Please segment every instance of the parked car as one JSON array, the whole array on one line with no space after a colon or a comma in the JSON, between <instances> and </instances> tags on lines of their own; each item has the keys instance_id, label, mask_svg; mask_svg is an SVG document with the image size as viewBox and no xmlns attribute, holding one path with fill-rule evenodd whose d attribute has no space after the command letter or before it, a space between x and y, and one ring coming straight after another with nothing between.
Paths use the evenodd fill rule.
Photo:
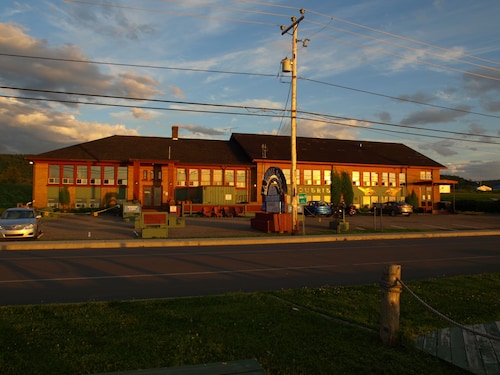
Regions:
<instances>
[{"instance_id":1,"label":"parked car","mask_svg":"<svg viewBox=\"0 0 500 375\"><path fill-rule=\"evenodd\" d=\"M413 212L413 206L405 202L401 202L392 201L384 203L383 203L380 209L380 205L376 206L378 211L377 213L387 214L394 216L399 214L403 215L408 216Z\"/></svg>"},{"instance_id":2,"label":"parked car","mask_svg":"<svg viewBox=\"0 0 500 375\"><path fill-rule=\"evenodd\" d=\"M332 215L332 211L330 207L327 202L321 201L309 201L308 204L304 206L304 215L309 216L330 216Z\"/></svg>"},{"instance_id":3,"label":"parked car","mask_svg":"<svg viewBox=\"0 0 500 375\"><path fill-rule=\"evenodd\" d=\"M41 216L32 208L8 208L0 215L0 238L7 239L17 239L30 238L35 239L39 237L41 233Z\"/></svg>"}]
</instances>

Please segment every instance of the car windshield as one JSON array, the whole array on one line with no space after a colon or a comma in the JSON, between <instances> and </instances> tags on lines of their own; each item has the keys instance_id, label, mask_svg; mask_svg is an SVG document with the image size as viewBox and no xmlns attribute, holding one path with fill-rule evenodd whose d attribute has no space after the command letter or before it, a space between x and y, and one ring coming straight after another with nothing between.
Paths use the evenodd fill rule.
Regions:
<instances>
[{"instance_id":1,"label":"car windshield","mask_svg":"<svg viewBox=\"0 0 500 375\"><path fill-rule=\"evenodd\" d=\"M2 219L17 219L34 218L34 214L32 211L22 210L7 210L1 215Z\"/></svg>"}]
</instances>

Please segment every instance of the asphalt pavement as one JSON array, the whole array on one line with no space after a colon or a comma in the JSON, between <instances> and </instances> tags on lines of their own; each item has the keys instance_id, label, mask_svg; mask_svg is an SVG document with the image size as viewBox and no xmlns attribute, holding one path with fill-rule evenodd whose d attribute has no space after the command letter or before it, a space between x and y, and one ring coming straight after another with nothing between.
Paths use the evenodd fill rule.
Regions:
<instances>
[{"instance_id":1,"label":"asphalt pavement","mask_svg":"<svg viewBox=\"0 0 500 375\"><path fill-rule=\"evenodd\" d=\"M97 216L82 214L66 214L55 218L43 217L43 235L36 241L0 241L0 250L21 250L118 247L178 246L240 244L253 244L275 242L314 242L398 238L494 235L500 235L500 216L481 214L444 214L440 215L420 214L393 217L389 216L354 215L344 218L349 224L349 232L338 232L335 226L331 228L330 222L334 219L323 217L306 217L305 225L301 225L298 234L284 233L267 233L251 228L250 223L251 217L225 218L185 217L185 227L168 229L168 238L156 239L142 239L139 231L135 230L133 222L123 220L121 216L102 214Z\"/></svg>"}]
</instances>

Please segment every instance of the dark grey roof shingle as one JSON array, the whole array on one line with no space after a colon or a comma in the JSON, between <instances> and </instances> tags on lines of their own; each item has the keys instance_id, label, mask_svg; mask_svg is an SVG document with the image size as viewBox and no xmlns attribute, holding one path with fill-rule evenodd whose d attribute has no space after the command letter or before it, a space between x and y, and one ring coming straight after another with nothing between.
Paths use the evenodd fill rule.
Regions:
<instances>
[{"instance_id":1,"label":"dark grey roof shingle","mask_svg":"<svg viewBox=\"0 0 500 375\"><path fill-rule=\"evenodd\" d=\"M63 148L36 155L35 159L48 160L127 162L131 160L177 160L184 164L251 165L256 159L262 159L262 145L266 144L268 160L291 160L291 144L289 136L262 135L234 133L229 141L180 138L176 140L161 137L123 136L118 135ZM416 151L402 144L366 141L359 141L319 138L297 137L297 160L324 163L390 165L446 168L444 166Z\"/></svg>"},{"instance_id":2,"label":"dark grey roof shingle","mask_svg":"<svg viewBox=\"0 0 500 375\"><path fill-rule=\"evenodd\" d=\"M304 161L349 164L363 164L434 167L445 168L444 166L416 151L402 144L367 141L360 141L319 138L297 137L297 161ZM261 135L234 133L230 139L239 144L246 152L249 158L253 160L262 158L262 144L266 144L267 152L267 159L276 160L291 160L291 141L289 136Z\"/></svg>"}]
</instances>

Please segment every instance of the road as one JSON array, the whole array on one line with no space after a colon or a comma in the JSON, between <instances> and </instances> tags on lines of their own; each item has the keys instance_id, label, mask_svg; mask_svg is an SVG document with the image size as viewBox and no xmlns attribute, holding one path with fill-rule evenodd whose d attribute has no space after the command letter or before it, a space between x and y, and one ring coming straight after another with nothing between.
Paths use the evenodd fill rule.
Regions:
<instances>
[{"instance_id":1,"label":"road","mask_svg":"<svg viewBox=\"0 0 500 375\"><path fill-rule=\"evenodd\" d=\"M305 244L279 244L235 246L104 249L52 251L0 251L0 305L56 303L164 298L217 294L234 291L251 291L274 290L282 288L317 287L324 285L348 285L378 282L384 265L394 263L402 265L402 279L407 280L489 272L498 272L500 268L500 249L498 236L366 241L329 242Z\"/></svg>"}]
</instances>

